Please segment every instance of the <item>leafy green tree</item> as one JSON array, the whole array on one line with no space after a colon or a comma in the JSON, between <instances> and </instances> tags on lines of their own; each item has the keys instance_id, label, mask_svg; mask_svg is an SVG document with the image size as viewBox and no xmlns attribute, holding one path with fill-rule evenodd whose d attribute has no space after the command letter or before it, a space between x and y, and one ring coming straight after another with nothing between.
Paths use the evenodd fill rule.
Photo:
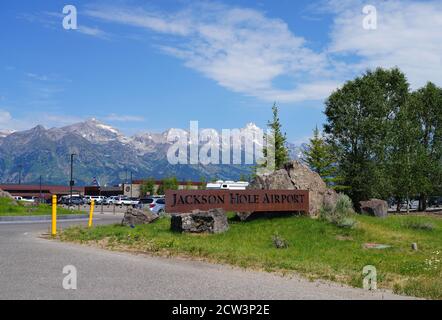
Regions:
<instances>
[{"instance_id":1,"label":"leafy green tree","mask_svg":"<svg viewBox=\"0 0 442 320\"><path fill-rule=\"evenodd\" d=\"M388 135L389 139L388 158L387 163L389 176L391 180L392 194L397 202L397 210L400 211L400 204L405 200L409 202L411 197L417 194L418 189L418 185L415 180L415 174L418 169L416 165L418 152L420 148L418 136L419 132L419 127L417 119L413 114L413 105L409 102L400 108L392 121L392 128ZM407 205L407 211L410 209Z\"/></svg>"},{"instance_id":2,"label":"leafy green tree","mask_svg":"<svg viewBox=\"0 0 442 320\"><path fill-rule=\"evenodd\" d=\"M311 138L308 146L303 152L303 159L309 166L313 171L317 172L330 188L337 190L343 190L346 188L338 183L342 181L342 178L338 176L338 168L336 163L336 159L333 154L330 146L321 135L317 126L314 130L313 138Z\"/></svg>"},{"instance_id":3,"label":"leafy green tree","mask_svg":"<svg viewBox=\"0 0 442 320\"><path fill-rule=\"evenodd\" d=\"M419 209L425 211L428 196L432 194L438 195L437 193L441 191L442 179L442 89L429 82L426 86L412 93L411 102L413 111L418 123L418 151L415 170L415 183L419 186L420 202Z\"/></svg>"},{"instance_id":4,"label":"leafy green tree","mask_svg":"<svg viewBox=\"0 0 442 320\"><path fill-rule=\"evenodd\" d=\"M346 83L343 87L337 90L327 99L325 113L327 117L327 122L324 127L327 135L327 141L330 145L339 165L339 171L343 178L343 184L350 187L347 192L358 208L359 201L374 197L387 198L392 192L388 168L389 133L392 128L392 120L397 113L405 104L409 95L409 87L405 75L397 68L386 70L379 68L374 71L367 71L364 75Z\"/></svg>"},{"instance_id":5,"label":"leafy green tree","mask_svg":"<svg viewBox=\"0 0 442 320\"><path fill-rule=\"evenodd\" d=\"M141 186L141 191L143 195L147 195L148 194L150 195L154 195L155 191L155 180L152 178L150 178L143 182L143 183Z\"/></svg>"},{"instance_id":6,"label":"leafy green tree","mask_svg":"<svg viewBox=\"0 0 442 320\"><path fill-rule=\"evenodd\" d=\"M164 178L161 185L159 186L158 190L158 194L166 194L164 193L168 190L178 190L179 186L179 184L177 179L175 176L171 176L173 177Z\"/></svg>"},{"instance_id":7,"label":"leafy green tree","mask_svg":"<svg viewBox=\"0 0 442 320\"><path fill-rule=\"evenodd\" d=\"M185 190L192 190L193 185L191 180L188 180L186 183Z\"/></svg>"},{"instance_id":8,"label":"leafy green tree","mask_svg":"<svg viewBox=\"0 0 442 320\"><path fill-rule=\"evenodd\" d=\"M205 176L201 176L200 179L200 183L201 183L199 187L197 188L200 190L204 190L206 189L207 181L206 177Z\"/></svg>"},{"instance_id":9,"label":"leafy green tree","mask_svg":"<svg viewBox=\"0 0 442 320\"><path fill-rule=\"evenodd\" d=\"M268 126L271 130L273 137L269 137L268 135L265 135L264 140L268 142L272 141L274 144L275 168L277 170L283 168L289 159L288 152L286 146L286 135L282 133L282 128L278 114L279 112L276 102L272 108L273 117L272 120L268 122ZM263 154L266 159L271 155L267 147L263 147ZM267 160L260 166L267 167Z\"/></svg>"}]
</instances>

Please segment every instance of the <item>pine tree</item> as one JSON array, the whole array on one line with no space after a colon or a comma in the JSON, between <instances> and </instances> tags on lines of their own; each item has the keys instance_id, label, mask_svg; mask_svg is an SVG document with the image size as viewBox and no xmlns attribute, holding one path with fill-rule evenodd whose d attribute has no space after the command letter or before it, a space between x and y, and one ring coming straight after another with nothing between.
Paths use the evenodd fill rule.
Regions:
<instances>
[{"instance_id":1,"label":"pine tree","mask_svg":"<svg viewBox=\"0 0 442 320\"><path fill-rule=\"evenodd\" d=\"M285 132L283 135L281 128L282 128L278 114L278 108L275 102L272 108L273 117L271 121L268 122L268 126L274 136L270 137L267 134L264 138L267 143L271 142L274 143L275 169L277 170L283 168L289 159L288 152L286 146L286 137ZM267 147L263 147L263 154L266 160L268 156L272 156L272 152L268 151ZM267 159L262 165L262 167L267 167Z\"/></svg>"},{"instance_id":2,"label":"pine tree","mask_svg":"<svg viewBox=\"0 0 442 320\"><path fill-rule=\"evenodd\" d=\"M336 190L342 190L346 187L339 185L339 182L343 180L337 174L338 170L336 162L336 159L333 155L331 147L320 134L319 129L316 127L314 131L313 139L312 137L308 146L303 152L303 160L308 164L311 169L320 175L322 179L326 182L327 186Z\"/></svg>"}]
</instances>

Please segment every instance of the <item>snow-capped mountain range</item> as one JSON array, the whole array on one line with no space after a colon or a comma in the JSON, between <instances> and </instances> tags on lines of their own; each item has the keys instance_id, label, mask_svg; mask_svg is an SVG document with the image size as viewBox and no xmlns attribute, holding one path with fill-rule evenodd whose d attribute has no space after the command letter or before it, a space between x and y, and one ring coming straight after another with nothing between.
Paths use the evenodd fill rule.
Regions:
<instances>
[{"instance_id":1,"label":"snow-capped mountain range","mask_svg":"<svg viewBox=\"0 0 442 320\"><path fill-rule=\"evenodd\" d=\"M0 183L16 183L21 169L23 183L36 183L41 175L46 183L53 183L66 184L69 179L70 164L69 159L71 153L76 153L74 174L77 184L89 184L93 177L97 177L102 184L112 184L124 182L127 172L133 172L133 177L138 179L147 177L160 178L174 175L183 180L198 180L203 176L207 179L215 178L222 179L238 179L241 174L249 175L251 171L251 165L170 165L167 159L167 151L173 143L166 140L172 128L162 133L142 133L131 136L127 136L116 129L95 119L92 119L64 127L47 129L42 126L37 126L29 130L13 132L0 129ZM260 130L254 123L249 123L241 131L242 135L248 133L250 137L254 137ZM302 150L292 144L287 145L292 158L298 158Z\"/></svg>"}]
</instances>

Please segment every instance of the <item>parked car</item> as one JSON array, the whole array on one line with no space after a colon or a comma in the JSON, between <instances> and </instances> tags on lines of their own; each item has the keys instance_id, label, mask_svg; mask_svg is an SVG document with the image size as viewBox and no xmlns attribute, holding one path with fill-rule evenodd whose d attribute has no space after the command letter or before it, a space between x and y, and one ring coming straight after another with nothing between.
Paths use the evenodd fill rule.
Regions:
<instances>
[{"instance_id":1,"label":"parked car","mask_svg":"<svg viewBox=\"0 0 442 320\"><path fill-rule=\"evenodd\" d=\"M103 204L107 205L111 205L115 203L117 197L115 196L111 196L106 198L105 198L103 202Z\"/></svg>"},{"instance_id":2,"label":"parked car","mask_svg":"<svg viewBox=\"0 0 442 320\"><path fill-rule=\"evenodd\" d=\"M70 199L70 196L64 196L60 198L59 203L65 205L81 205L85 204L85 201L81 196L77 195L73 195L72 199Z\"/></svg>"},{"instance_id":3,"label":"parked car","mask_svg":"<svg viewBox=\"0 0 442 320\"><path fill-rule=\"evenodd\" d=\"M103 200L104 202L105 197L103 196L85 196L84 198L86 203L89 204L91 204L91 201L94 200L94 203L97 204L102 204Z\"/></svg>"},{"instance_id":4,"label":"parked car","mask_svg":"<svg viewBox=\"0 0 442 320\"><path fill-rule=\"evenodd\" d=\"M441 207L442 205L442 197L431 197L428 202L428 206L431 207Z\"/></svg>"},{"instance_id":5,"label":"parked car","mask_svg":"<svg viewBox=\"0 0 442 320\"><path fill-rule=\"evenodd\" d=\"M23 202L34 203L35 203L36 199L36 197L29 197L23 196L25 197L20 196L16 196L15 198L14 196L15 200Z\"/></svg>"},{"instance_id":6,"label":"parked car","mask_svg":"<svg viewBox=\"0 0 442 320\"><path fill-rule=\"evenodd\" d=\"M161 215L165 214L165 198L163 197L147 197L149 198L140 199L140 206L143 208L147 206L148 206L149 210L156 214Z\"/></svg>"},{"instance_id":7,"label":"parked car","mask_svg":"<svg viewBox=\"0 0 442 320\"><path fill-rule=\"evenodd\" d=\"M72 197L71 201L70 202L71 205L84 205L85 203L83 198L79 197ZM69 200L68 198L68 202L69 204Z\"/></svg>"}]
</instances>

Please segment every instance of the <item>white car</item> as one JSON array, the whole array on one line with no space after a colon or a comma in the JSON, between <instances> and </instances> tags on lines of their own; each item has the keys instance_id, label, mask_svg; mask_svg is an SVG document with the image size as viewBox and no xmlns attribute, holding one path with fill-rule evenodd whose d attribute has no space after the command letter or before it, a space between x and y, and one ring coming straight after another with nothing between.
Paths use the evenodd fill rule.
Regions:
<instances>
[{"instance_id":1,"label":"white car","mask_svg":"<svg viewBox=\"0 0 442 320\"><path fill-rule=\"evenodd\" d=\"M28 197L16 196L13 198L17 201L32 203L36 202L35 201L35 197Z\"/></svg>"},{"instance_id":2,"label":"white car","mask_svg":"<svg viewBox=\"0 0 442 320\"><path fill-rule=\"evenodd\" d=\"M139 202L139 200L132 198L132 199L126 196L119 196L121 197L117 197L115 203L117 205L121 205L134 206L138 204Z\"/></svg>"},{"instance_id":3,"label":"white car","mask_svg":"<svg viewBox=\"0 0 442 320\"><path fill-rule=\"evenodd\" d=\"M91 201L94 200L94 203L97 204L102 204L105 199L105 197L103 196L85 196L84 199L87 204L91 204Z\"/></svg>"},{"instance_id":4,"label":"white car","mask_svg":"<svg viewBox=\"0 0 442 320\"><path fill-rule=\"evenodd\" d=\"M106 198L103 203L107 205L117 204L116 203L117 199L118 201L118 196L111 196L107 198Z\"/></svg>"}]
</instances>

